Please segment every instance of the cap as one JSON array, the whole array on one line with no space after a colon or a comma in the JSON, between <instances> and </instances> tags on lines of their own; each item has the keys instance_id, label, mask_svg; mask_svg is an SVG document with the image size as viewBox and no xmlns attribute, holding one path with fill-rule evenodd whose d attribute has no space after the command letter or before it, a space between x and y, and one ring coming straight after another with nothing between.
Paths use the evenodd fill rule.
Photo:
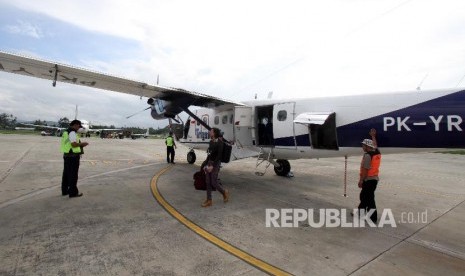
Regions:
<instances>
[{"instance_id":1,"label":"cap","mask_svg":"<svg viewBox=\"0 0 465 276\"><path fill-rule=\"evenodd\" d=\"M374 148L373 141L370 139L364 139L361 143L369 147Z\"/></svg>"},{"instance_id":2,"label":"cap","mask_svg":"<svg viewBox=\"0 0 465 276\"><path fill-rule=\"evenodd\" d=\"M74 121L71 121L69 125L71 126L74 125L79 124L77 125L82 126L81 121L77 120L72 120Z\"/></svg>"}]
</instances>

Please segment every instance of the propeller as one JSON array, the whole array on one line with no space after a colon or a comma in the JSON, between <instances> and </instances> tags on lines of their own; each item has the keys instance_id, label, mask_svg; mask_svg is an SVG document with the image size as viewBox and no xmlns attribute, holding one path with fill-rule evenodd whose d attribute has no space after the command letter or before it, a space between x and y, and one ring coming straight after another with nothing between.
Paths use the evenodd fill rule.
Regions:
<instances>
[{"instance_id":1,"label":"propeller","mask_svg":"<svg viewBox=\"0 0 465 276\"><path fill-rule=\"evenodd\" d=\"M134 116L145 111L146 110L150 109L152 107L150 106L140 111L126 117L126 119L130 119L129 118Z\"/></svg>"}]
</instances>

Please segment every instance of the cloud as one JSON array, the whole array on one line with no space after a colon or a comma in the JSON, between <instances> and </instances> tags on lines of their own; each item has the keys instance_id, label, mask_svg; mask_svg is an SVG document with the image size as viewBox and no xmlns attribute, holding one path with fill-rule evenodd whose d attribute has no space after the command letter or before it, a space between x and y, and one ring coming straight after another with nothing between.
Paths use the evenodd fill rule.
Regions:
<instances>
[{"instance_id":1,"label":"cloud","mask_svg":"<svg viewBox=\"0 0 465 276\"><path fill-rule=\"evenodd\" d=\"M422 84L423 89L454 87L464 75L465 18L462 13L465 8L465 0L423 1L390 0L368 1L361 0L351 1L336 0L328 1L245 1L223 2L210 0L188 1L159 1L91 0L67 1L65 5L56 0L31 1L23 0L10 1L0 0L0 5L14 6L39 18L38 22L49 22L36 28L47 34L52 26L65 26L66 37L55 31L56 40L40 48L25 41L20 41L9 47L20 52L26 51L46 59L58 56L59 61L90 69L154 84L159 74L161 85L177 87L240 101L252 99L256 92L261 99L273 90L273 98L310 97L385 92L400 90L414 90L427 75ZM111 93L67 87L63 93L82 93L82 111L108 114L103 121L120 112L128 115L144 108L146 104L135 96L121 99ZM91 102L97 103L99 108L91 108Z\"/></svg>"},{"instance_id":2,"label":"cloud","mask_svg":"<svg viewBox=\"0 0 465 276\"><path fill-rule=\"evenodd\" d=\"M42 38L43 36L42 32L38 26L35 26L29 22L21 21L23 20L18 20L17 24L15 25L8 25L4 27L5 31L14 34L19 34L29 36L38 39Z\"/></svg>"}]
</instances>

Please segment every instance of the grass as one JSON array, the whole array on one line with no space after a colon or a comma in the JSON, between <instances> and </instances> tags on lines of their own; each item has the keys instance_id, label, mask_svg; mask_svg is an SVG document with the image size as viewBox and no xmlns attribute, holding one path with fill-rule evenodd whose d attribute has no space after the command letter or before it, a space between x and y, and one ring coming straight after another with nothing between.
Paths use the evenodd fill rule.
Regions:
<instances>
[{"instance_id":1,"label":"grass","mask_svg":"<svg viewBox=\"0 0 465 276\"><path fill-rule=\"evenodd\" d=\"M28 135L40 135L41 133L40 131L28 130L6 130L2 129L4 130L0 130L0 134L11 134Z\"/></svg>"},{"instance_id":2,"label":"grass","mask_svg":"<svg viewBox=\"0 0 465 276\"><path fill-rule=\"evenodd\" d=\"M437 153L448 154L452 154L465 155L465 149L459 149L455 150L450 150L435 152Z\"/></svg>"}]
</instances>

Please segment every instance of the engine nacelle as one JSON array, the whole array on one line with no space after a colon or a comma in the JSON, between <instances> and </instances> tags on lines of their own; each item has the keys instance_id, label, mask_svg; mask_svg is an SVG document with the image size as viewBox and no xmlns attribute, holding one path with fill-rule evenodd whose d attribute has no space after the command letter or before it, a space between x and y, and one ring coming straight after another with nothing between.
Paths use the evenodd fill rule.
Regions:
<instances>
[{"instance_id":1,"label":"engine nacelle","mask_svg":"<svg viewBox=\"0 0 465 276\"><path fill-rule=\"evenodd\" d=\"M171 102L154 98L150 98L146 101L151 107L151 114L152 118L158 120L162 119L166 119L165 112L166 114L167 109L171 104Z\"/></svg>"}]
</instances>

